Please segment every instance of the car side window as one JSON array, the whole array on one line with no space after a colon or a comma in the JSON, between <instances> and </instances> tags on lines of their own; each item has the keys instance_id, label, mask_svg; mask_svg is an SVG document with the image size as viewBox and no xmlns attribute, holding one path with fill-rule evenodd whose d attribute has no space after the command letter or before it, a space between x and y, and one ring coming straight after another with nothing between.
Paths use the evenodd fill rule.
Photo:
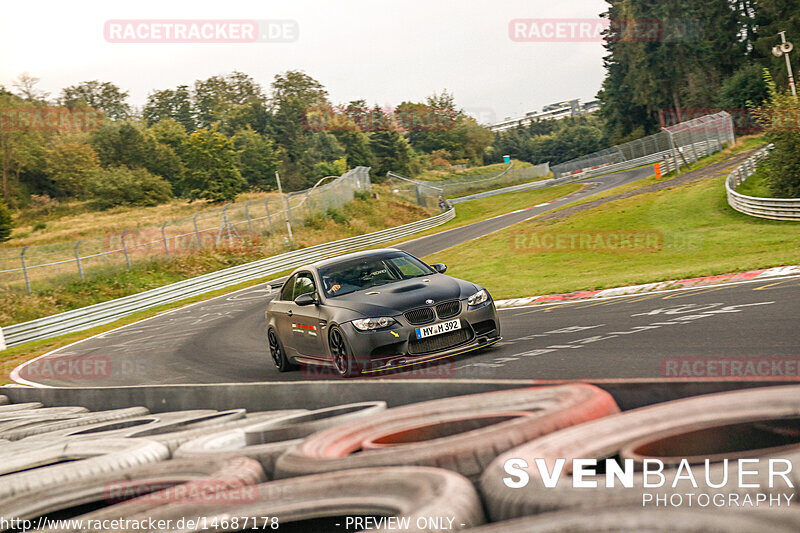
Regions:
<instances>
[{"instance_id":1,"label":"car side window","mask_svg":"<svg viewBox=\"0 0 800 533\"><path fill-rule=\"evenodd\" d=\"M292 298L295 282L297 276L293 276L288 279L283 286L280 295L280 300L289 301L293 300L293 296Z\"/></svg>"},{"instance_id":2,"label":"car side window","mask_svg":"<svg viewBox=\"0 0 800 533\"><path fill-rule=\"evenodd\" d=\"M293 298L294 299L303 294L311 293L315 292L315 285L312 277L310 273L302 273L298 274L294 285Z\"/></svg>"}]
</instances>

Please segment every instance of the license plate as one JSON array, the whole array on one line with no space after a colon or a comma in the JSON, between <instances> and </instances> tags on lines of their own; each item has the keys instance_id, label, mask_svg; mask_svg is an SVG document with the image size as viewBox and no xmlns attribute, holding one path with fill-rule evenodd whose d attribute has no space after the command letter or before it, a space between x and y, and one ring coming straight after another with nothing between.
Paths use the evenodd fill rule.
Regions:
<instances>
[{"instance_id":1,"label":"license plate","mask_svg":"<svg viewBox=\"0 0 800 533\"><path fill-rule=\"evenodd\" d=\"M461 329L460 318L432 325L419 328L416 328L416 338L420 339L437 335L460 329Z\"/></svg>"}]
</instances>

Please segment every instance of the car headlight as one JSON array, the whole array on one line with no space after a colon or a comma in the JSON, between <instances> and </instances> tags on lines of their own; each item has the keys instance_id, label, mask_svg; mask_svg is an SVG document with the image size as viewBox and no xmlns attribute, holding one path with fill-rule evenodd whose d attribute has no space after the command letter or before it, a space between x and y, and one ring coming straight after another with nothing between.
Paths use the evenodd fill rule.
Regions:
<instances>
[{"instance_id":1,"label":"car headlight","mask_svg":"<svg viewBox=\"0 0 800 533\"><path fill-rule=\"evenodd\" d=\"M378 317L376 318L369 318L353 320L352 323L358 330L366 331L379 329L387 327L396 323L396 320L390 317Z\"/></svg>"},{"instance_id":2,"label":"car headlight","mask_svg":"<svg viewBox=\"0 0 800 533\"><path fill-rule=\"evenodd\" d=\"M467 299L468 305L473 306L479 305L489 300L489 293L484 289L482 289L472 295Z\"/></svg>"}]
</instances>

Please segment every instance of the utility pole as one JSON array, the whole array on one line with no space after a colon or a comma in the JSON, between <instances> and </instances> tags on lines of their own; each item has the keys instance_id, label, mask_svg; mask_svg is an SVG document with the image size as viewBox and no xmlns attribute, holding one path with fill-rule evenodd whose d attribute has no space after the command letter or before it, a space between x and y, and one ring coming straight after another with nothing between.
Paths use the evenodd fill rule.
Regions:
<instances>
[{"instance_id":1,"label":"utility pole","mask_svg":"<svg viewBox=\"0 0 800 533\"><path fill-rule=\"evenodd\" d=\"M289 206L288 199L283 195L281 183L278 171L276 171L275 175L279 191L279 195L283 200L286 212L286 221L289 241L293 241L292 230L289 215Z\"/></svg>"},{"instance_id":2,"label":"utility pole","mask_svg":"<svg viewBox=\"0 0 800 533\"><path fill-rule=\"evenodd\" d=\"M772 51L773 55L777 57L784 56L786 63L788 76L792 94L796 99L797 93L793 73L789 56L789 54L793 49L793 44L786 40L785 31L778 32L781 37L782 43L773 47Z\"/></svg>"}]
</instances>

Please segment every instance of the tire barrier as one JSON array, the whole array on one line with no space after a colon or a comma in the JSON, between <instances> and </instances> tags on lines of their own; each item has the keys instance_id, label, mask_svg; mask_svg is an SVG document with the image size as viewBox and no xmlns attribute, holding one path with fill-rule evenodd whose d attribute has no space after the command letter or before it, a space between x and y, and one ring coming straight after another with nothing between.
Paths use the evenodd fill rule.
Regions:
<instances>
[{"instance_id":1,"label":"tire barrier","mask_svg":"<svg viewBox=\"0 0 800 533\"><path fill-rule=\"evenodd\" d=\"M249 457L259 461L268 477L272 478L277 458L292 446L299 444L305 438L314 433L343 424L349 424L361 419L371 418L386 410L386 402L380 401L349 404L300 413L240 429L211 434L185 443L175 453L175 457L190 457L216 455L236 455Z\"/></svg>"},{"instance_id":2,"label":"tire barrier","mask_svg":"<svg viewBox=\"0 0 800 533\"><path fill-rule=\"evenodd\" d=\"M309 411L293 410L246 413L245 409L179 411L149 414L143 407L93 413L78 407L45 407L37 403L0 405L0 424L30 423L8 431L37 431L23 440L0 442L0 524L46 516L78 520L51 531L89 531L110 520L172 520L172 531L265 529L265 515L288 531L353 530L518 532L645 531L705 532L800 531L800 515L782 509L797 501L800 472L781 472L794 486L772 485L772 464L748 464L747 480L759 488L737 485L743 465L723 469L725 459L777 458L789 464L800 460L800 385L751 389L686 398L620 413L610 394L594 386L578 384L499 391L441 399L387 409L384 402L362 402ZM663 462L668 483L658 490L665 495L697 492L697 486L675 475L684 463L700 467L708 458L716 495L783 497L788 504L779 509L754 508L732 511L723 506L643 505L642 470L651 461ZM572 488L571 459L615 459L631 467L632 488L604 486L610 469L582 479L599 481L598 488ZM541 459L552 473L555 459L565 460L566 482L545 489L539 468L526 469L532 480L525 488L507 488L506 458ZM105 417L102 421L70 427L58 427L75 421L65 417Z\"/></svg>"},{"instance_id":3,"label":"tire barrier","mask_svg":"<svg viewBox=\"0 0 800 533\"><path fill-rule=\"evenodd\" d=\"M588 385L564 385L566 386L521 389L464 396L420 403L389 409L379 416L337 427L310 436L278 458L275 477L282 478L332 471L367 467L412 465L438 467L458 472L474 481L498 454L535 438L572 425L617 413L619 409L610 395L601 389ZM380 449L363 450L364 443L391 442L396 444ZM520 411L527 411L532 416L518 416Z\"/></svg>"},{"instance_id":4,"label":"tire barrier","mask_svg":"<svg viewBox=\"0 0 800 533\"><path fill-rule=\"evenodd\" d=\"M24 520L66 511L90 504L106 503L111 505L86 516L100 520L120 514L121 509L126 513L143 512L175 500L177 493L180 497L192 493L191 487L184 487L184 492L170 491L171 487L193 482L206 498L215 491L222 491L241 486L254 486L266 480L263 471L257 462L243 457L211 457L200 460L192 458L169 461L100 473L91 478L78 481L55 481L33 493L29 492L0 500L0 524L13 518ZM136 501L130 496L137 496Z\"/></svg>"},{"instance_id":5,"label":"tire barrier","mask_svg":"<svg viewBox=\"0 0 800 533\"><path fill-rule=\"evenodd\" d=\"M195 521L195 527L184 526L180 531L202 531L215 528L211 525L217 523L220 530L234 531L254 528L254 519L261 530L264 516L274 519L280 530L295 525L294 531L327 531L318 524L304 529L302 522L327 518L344 522L346 516L382 516L401 517L408 521L408 527L402 528L403 532L442 531L441 524L448 524L451 530L459 530L481 525L485 520L480 499L472 484L460 475L447 470L423 467L392 467L342 471L265 483L256 486L252 497L232 503L214 505L207 502L164 505L143 513L126 513L121 517L131 520L171 521L173 525L182 519ZM231 502L237 498L221 492L218 500ZM119 505L119 509L125 513L127 505ZM379 525L375 530L382 531ZM340 526L338 530L347 530Z\"/></svg>"},{"instance_id":6,"label":"tire barrier","mask_svg":"<svg viewBox=\"0 0 800 533\"><path fill-rule=\"evenodd\" d=\"M604 459L634 452L665 456L667 463L664 474L669 483L657 491L670 495L697 492L694 481L676 476L679 470L670 468L676 457L687 457L690 461L703 462L709 456L709 479L721 484L705 491L711 494L754 494L759 491L772 495L796 498L796 489L777 483L774 488L770 477L772 467L766 461L746 468L757 472L746 479L757 487L740 487L738 463L712 463L724 457L767 457L779 450L781 459L794 462L800 458L800 434L797 430L800 417L800 386L779 386L705 395L644 407L555 432L508 451L495 459L482 475L480 486L491 520L503 520L568 508L583 509L644 504L643 473L636 472L632 488L605 487L606 475L583 476L583 481L597 482L597 488L575 488L569 480L546 488L539 468L527 468L531 481L523 488L509 488L503 481L509 476L503 468L508 459L521 459L533 465L535 459L543 460L549 472L555 472L556 459L564 460L564 473L570 473L573 459ZM800 487L800 474L794 471L787 475L794 487ZM702 440L704 436L714 435L713 440ZM762 429L757 435L752 431L757 427Z\"/></svg>"},{"instance_id":7,"label":"tire barrier","mask_svg":"<svg viewBox=\"0 0 800 533\"><path fill-rule=\"evenodd\" d=\"M7 396L1 395L0 396L0 406L9 404L10 402L10 401Z\"/></svg>"},{"instance_id":8,"label":"tire barrier","mask_svg":"<svg viewBox=\"0 0 800 533\"><path fill-rule=\"evenodd\" d=\"M800 528L800 518L795 511L784 512L776 511L750 511L730 512L707 510L688 510L684 509L666 510L616 508L612 509L593 510L589 512L566 512L552 513L497 523L469 530L469 533L593 533L601 531L612 531L620 533L640 533L645 531L649 533L737 533L761 531L768 531L772 533L784 533L797 532Z\"/></svg>"},{"instance_id":9,"label":"tire barrier","mask_svg":"<svg viewBox=\"0 0 800 533\"><path fill-rule=\"evenodd\" d=\"M120 409L90 413L86 413L80 417L29 426L20 427L0 432L0 438L14 441L38 435L50 434L59 431L72 430L78 427L101 423L124 420L140 416L149 414L149 410L143 407L133 407ZM35 413L41 409L37 409L31 412L31 416L35 416Z\"/></svg>"},{"instance_id":10,"label":"tire barrier","mask_svg":"<svg viewBox=\"0 0 800 533\"><path fill-rule=\"evenodd\" d=\"M40 443L26 442L17 442L4 445L0 451L0 499L28 492L38 491L56 482L78 483L109 471L120 470L136 465L148 464L164 460L169 457L169 451L163 444L144 439L98 438L89 440L44 441Z\"/></svg>"}]
</instances>

